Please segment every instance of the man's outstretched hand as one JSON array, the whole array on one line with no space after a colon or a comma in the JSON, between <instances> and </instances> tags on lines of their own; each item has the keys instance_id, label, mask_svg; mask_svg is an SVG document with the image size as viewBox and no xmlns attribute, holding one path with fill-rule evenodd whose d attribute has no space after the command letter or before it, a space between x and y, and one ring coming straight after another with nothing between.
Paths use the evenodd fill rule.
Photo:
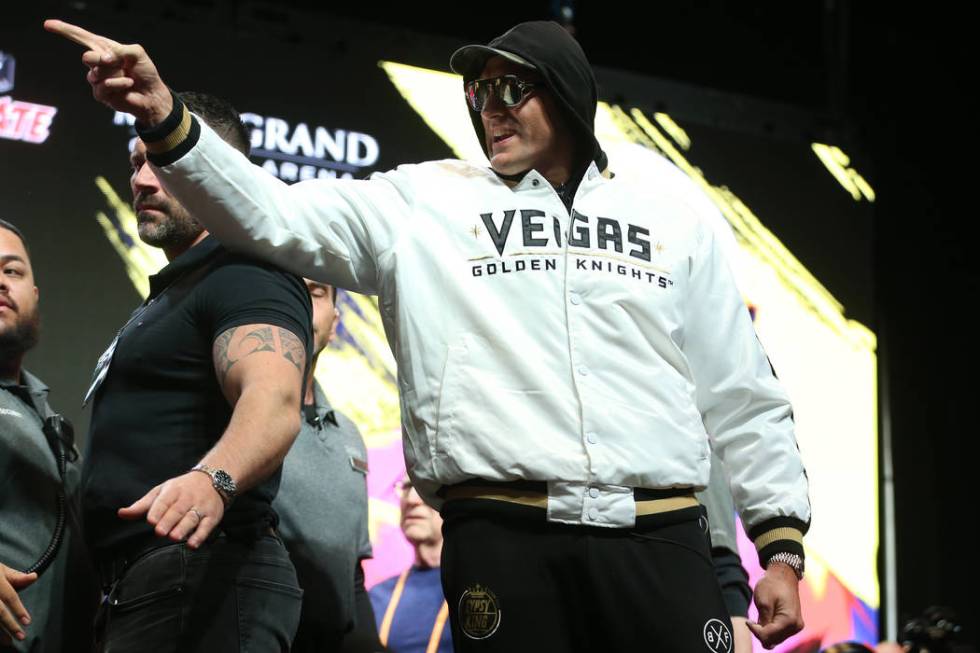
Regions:
<instances>
[{"instance_id":1,"label":"man's outstretched hand","mask_svg":"<svg viewBox=\"0 0 980 653\"><path fill-rule=\"evenodd\" d=\"M92 87L94 97L99 101L116 110L132 114L142 125L153 126L163 121L173 109L170 91L161 79L155 66L142 46L136 44L124 45L105 37L94 34L80 27L54 19L44 21L44 29L69 39L87 48L82 57L82 61L89 69L86 79Z\"/></svg>"}]
</instances>

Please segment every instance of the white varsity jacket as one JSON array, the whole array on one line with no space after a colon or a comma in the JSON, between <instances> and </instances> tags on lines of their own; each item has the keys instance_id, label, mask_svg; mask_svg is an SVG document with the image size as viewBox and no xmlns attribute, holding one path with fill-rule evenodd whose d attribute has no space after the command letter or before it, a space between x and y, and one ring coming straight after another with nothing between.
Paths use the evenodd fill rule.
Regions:
<instances>
[{"instance_id":1,"label":"white varsity jacket","mask_svg":"<svg viewBox=\"0 0 980 653\"><path fill-rule=\"evenodd\" d=\"M728 468L735 502L760 551L780 539L799 543L810 519L806 478L794 436L791 407L755 335L751 319L719 248L695 186L652 174L643 182L602 176L594 165L585 173L569 212L546 180L534 170L512 188L489 170L455 159L403 166L364 180L311 180L288 186L262 170L177 106L169 121L141 133L163 184L226 246L275 263L298 274L362 293L377 294L387 336L397 362L406 462L423 497L438 506L437 488L469 479L547 481L549 520L614 528L632 526L636 513L631 488L705 487L709 479L710 439Z\"/></svg>"}]
</instances>

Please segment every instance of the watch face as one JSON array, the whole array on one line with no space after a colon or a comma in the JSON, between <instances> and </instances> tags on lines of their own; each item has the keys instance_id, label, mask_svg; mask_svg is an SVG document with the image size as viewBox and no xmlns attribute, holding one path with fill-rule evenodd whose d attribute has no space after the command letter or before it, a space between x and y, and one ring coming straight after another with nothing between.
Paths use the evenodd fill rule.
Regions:
<instances>
[{"instance_id":1,"label":"watch face","mask_svg":"<svg viewBox=\"0 0 980 653\"><path fill-rule=\"evenodd\" d=\"M228 473L222 470L216 470L214 473L214 480L221 488L223 490L229 493L234 493L236 490L236 485L234 481Z\"/></svg>"}]
</instances>

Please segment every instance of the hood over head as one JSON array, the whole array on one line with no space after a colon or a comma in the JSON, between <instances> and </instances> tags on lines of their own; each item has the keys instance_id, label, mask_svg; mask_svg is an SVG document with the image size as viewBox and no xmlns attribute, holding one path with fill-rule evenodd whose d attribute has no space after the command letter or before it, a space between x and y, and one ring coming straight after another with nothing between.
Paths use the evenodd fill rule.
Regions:
<instances>
[{"instance_id":1,"label":"hood over head","mask_svg":"<svg viewBox=\"0 0 980 653\"><path fill-rule=\"evenodd\" d=\"M464 82L477 79L489 58L501 56L515 63L534 69L541 75L559 107L564 113L573 136L591 156L601 171L606 168L607 159L594 135L594 124L597 102L597 84L591 67L579 43L558 23L550 21L532 21L519 24L486 45L470 45L460 48L451 56L450 65L453 71L463 76ZM467 106L474 128L482 146L486 149L485 133L480 115Z\"/></svg>"}]
</instances>

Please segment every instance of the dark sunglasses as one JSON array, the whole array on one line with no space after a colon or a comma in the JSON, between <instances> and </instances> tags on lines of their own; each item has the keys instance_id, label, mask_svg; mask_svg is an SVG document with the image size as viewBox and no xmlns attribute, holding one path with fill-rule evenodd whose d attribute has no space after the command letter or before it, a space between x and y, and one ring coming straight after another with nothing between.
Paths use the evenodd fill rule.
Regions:
<instances>
[{"instance_id":1,"label":"dark sunglasses","mask_svg":"<svg viewBox=\"0 0 980 653\"><path fill-rule=\"evenodd\" d=\"M540 84L525 81L514 75L504 75L498 77L474 80L465 83L465 89L467 100L471 109L476 112L482 112L492 93L505 106L509 108L515 107L522 103L527 96L530 89L540 86Z\"/></svg>"}]
</instances>

